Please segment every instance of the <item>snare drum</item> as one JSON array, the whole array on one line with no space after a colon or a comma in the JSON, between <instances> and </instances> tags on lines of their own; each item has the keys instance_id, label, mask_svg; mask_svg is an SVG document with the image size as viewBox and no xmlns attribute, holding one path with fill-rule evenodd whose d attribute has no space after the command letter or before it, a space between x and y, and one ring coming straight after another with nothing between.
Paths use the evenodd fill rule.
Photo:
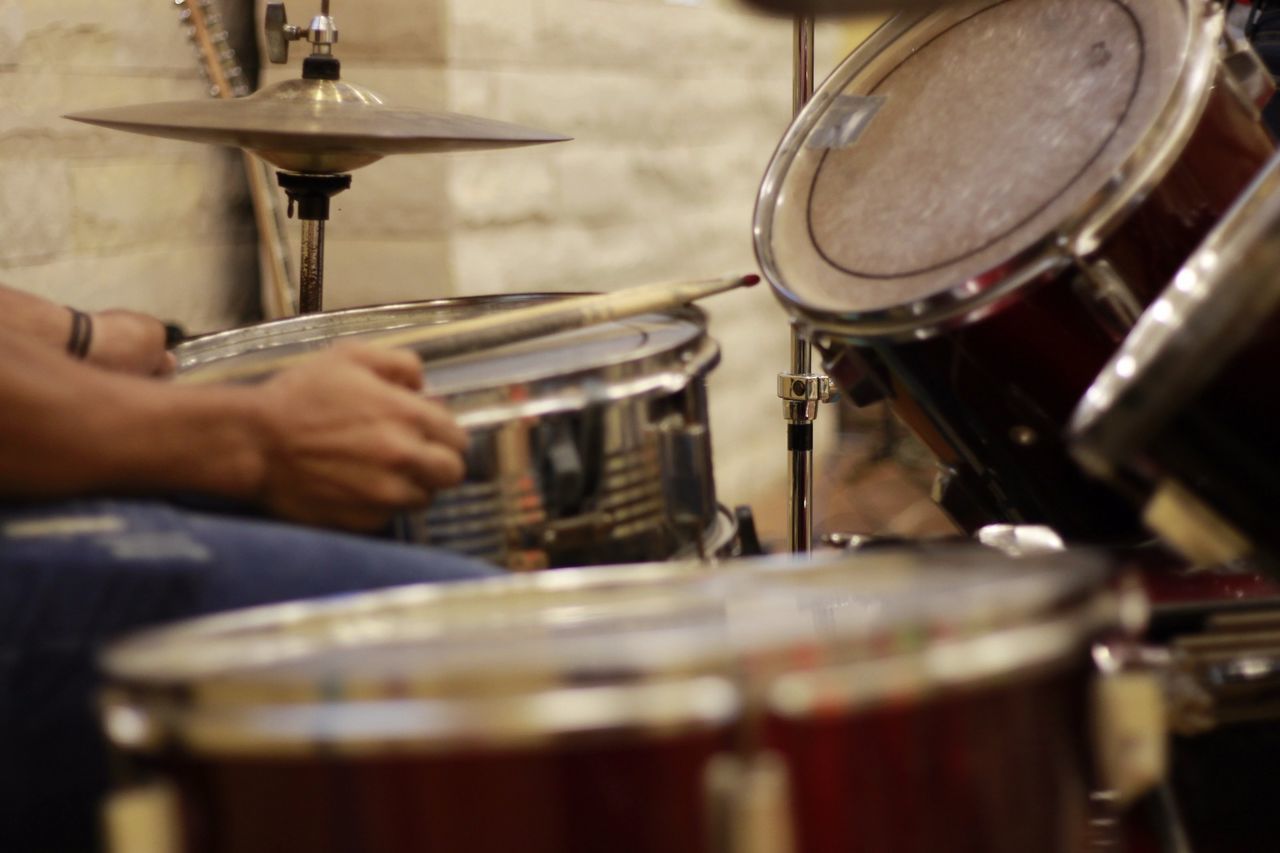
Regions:
<instances>
[{"instance_id":1,"label":"snare drum","mask_svg":"<svg viewBox=\"0 0 1280 853\"><path fill-rule=\"evenodd\" d=\"M756 246L763 270L786 308L824 350L831 375L857 403L885 399L939 457L941 504L968 530L993 522L1047 523L1069 538L1102 540L1131 535L1137 525L1122 501L1080 475L1060 439L1072 409L1137 317L1264 162L1273 147L1245 80L1228 69L1258 69L1250 54L1224 51L1220 5L1199 0L973 0L898 15L884 25L833 73L784 137L764 180L756 210Z\"/></svg>"},{"instance_id":2,"label":"snare drum","mask_svg":"<svg viewBox=\"0 0 1280 853\"><path fill-rule=\"evenodd\" d=\"M1280 534L1274 513L1280 505L1280 452L1274 427L1280 420L1280 402L1272 382L1280 354L1280 161L1271 164L1150 309L1086 395L1072 423L1075 454L1089 470L1120 485L1142 506L1149 526L1195 561L1226 562L1255 553L1274 572L1280 569Z\"/></svg>"},{"instance_id":3,"label":"snare drum","mask_svg":"<svg viewBox=\"0 0 1280 853\"><path fill-rule=\"evenodd\" d=\"M810 562L742 561L704 572L670 564L543 573L447 587L409 588L319 603L265 608L149 632L115 646L106 657L105 731L133 770L110 809L118 850L129 850L130 832L171 835L179 853L253 853L270 850L493 853L510 851L660 853L929 853L940 850L1075 852L1086 829L1092 763L1087 745L1090 643L1123 624L1103 566L1077 555L1018 561L977 548L842 555Z\"/></svg>"},{"instance_id":4,"label":"snare drum","mask_svg":"<svg viewBox=\"0 0 1280 853\"><path fill-rule=\"evenodd\" d=\"M719 349L706 333L705 316L693 308L589 328L430 364L426 374L427 393L443 400L472 438L464 485L438 493L429 510L405 516L399 526L402 538L486 559L513 570L666 559L683 554L724 552L737 537L734 518L716 505L704 378L719 360ZM180 372L196 372L208 364L259 359L264 353L323 347L335 340L411 326L446 322L556 297L546 294L464 298L331 312L273 322L201 338L177 348Z\"/></svg>"}]
</instances>

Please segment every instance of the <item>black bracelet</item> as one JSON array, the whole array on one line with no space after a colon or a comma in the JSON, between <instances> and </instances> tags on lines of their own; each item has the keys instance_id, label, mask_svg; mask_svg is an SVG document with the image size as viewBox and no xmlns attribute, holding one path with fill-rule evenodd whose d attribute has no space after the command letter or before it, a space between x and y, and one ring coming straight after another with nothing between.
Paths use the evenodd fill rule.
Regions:
<instances>
[{"instance_id":1,"label":"black bracelet","mask_svg":"<svg viewBox=\"0 0 1280 853\"><path fill-rule=\"evenodd\" d=\"M72 316L72 322L70 334L67 345L67 350L73 357L83 360L87 356L92 339L93 329L92 318L88 314L73 308L69 308Z\"/></svg>"}]
</instances>

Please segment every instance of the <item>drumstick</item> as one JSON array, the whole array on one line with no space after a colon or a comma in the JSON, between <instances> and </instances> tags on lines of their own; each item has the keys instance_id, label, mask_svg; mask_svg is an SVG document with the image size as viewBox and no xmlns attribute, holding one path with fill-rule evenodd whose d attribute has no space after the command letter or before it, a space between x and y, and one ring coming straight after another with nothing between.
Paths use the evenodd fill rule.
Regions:
<instances>
[{"instance_id":1,"label":"drumstick","mask_svg":"<svg viewBox=\"0 0 1280 853\"><path fill-rule=\"evenodd\" d=\"M605 294L573 297L484 316L360 337L361 344L387 349L396 348L410 349L426 362L493 348L517 342L678 307L720 293L757 284L760 276L748 275L705 280L643 285ZM315 351L272 357L251 364L214 366L175 377L175 381L187 384L209 384L257 379L315 357Z\"/></svg>"}]
</instances>

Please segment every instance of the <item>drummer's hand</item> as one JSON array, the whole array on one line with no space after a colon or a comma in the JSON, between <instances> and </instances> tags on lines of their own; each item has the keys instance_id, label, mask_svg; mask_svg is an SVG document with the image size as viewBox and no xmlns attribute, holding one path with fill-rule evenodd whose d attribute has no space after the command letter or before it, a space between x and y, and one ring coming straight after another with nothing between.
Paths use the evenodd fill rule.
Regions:
<instances>
[{"instance_id":1,"label":"drummer's hand","mask_svg":"<svg viewBox=\"0 0 1280 853\"><path fill-rule=\"evenodd\" d=\"M173 356L166 348L166 330L163 323L148 315L126 310L106 310L92 313L92 335L86 359L89 363L112 370L146 376L158 376L172 373L176 363Z\"/></svg>"},{"instance_id":2,"label":"drummer's hand","mask_svg":"<svg viewBox=\"0 0 1280 853\"><path fill-rule=\"evenodd\" d=\"M302 365L279 374L261 386L268 430L268 444L260 499L270 510L284 517L305 523L367 531L384 527L398 511L427 506L435 490L460 483L466 473L462 455L468 444L467 436L444 407L421 396L422 368L415 354L401 351L384 351L351 344L342 345Z\"/></svg>"}]
</instances>

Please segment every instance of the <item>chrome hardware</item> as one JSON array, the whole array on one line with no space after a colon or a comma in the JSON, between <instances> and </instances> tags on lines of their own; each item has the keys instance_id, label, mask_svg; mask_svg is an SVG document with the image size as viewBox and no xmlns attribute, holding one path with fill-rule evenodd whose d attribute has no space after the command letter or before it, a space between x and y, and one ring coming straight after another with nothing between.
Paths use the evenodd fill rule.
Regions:
<instances>
[{"instance_id":1,"label":"chrome hardware","mask_svg":"<svg viewBox=\"0 0 1280 853\"><path fill-rule=\"evenodd\" d=\"M812 552L813 518L813 422L817 414L817 401L808 398L812 367L812 347L805 332L793 324L790 335L791 351L791 372L779 375L779 395L784 401L784 417L788 425L788 549L793 553L808 553ZM796 16L793 22L793 114L798 117L813 97L815 77L815 21L814 17ZM798 383L803 383L803 397L793 400L793 395L802 387Z\"/></svg>"},{"instance_id":2,"label":"chrome hardware","mask_svg":"<svg viewBox=\"0 0 1280 853\"><path fill-rule=\"evenodd\" d=\"M1167 478L1158 485L1143 511L1143 521L1185 556L1201 565L1228 564L1246 557L1253 551L1251 543L1235 528L1178 481Z\"/></svg>"},{"instance_id":3,"label":"chrome hardware","mask_svg":"<svg viewBox=\"0 0 1280 853\"><path fill-rule=\"evenodd\" d=\"M1184 735L1203 734L1224 725L1274 719L1280 704L1280 612L1265 610L1238 614L1220 614L1212 619L1204 633L1177 638L1168 657L1166 689L1168 693L1174 732Z\"/></svg>"},{"instance_id":4,"label":"chrome hardware","mask_svg":"<svg viewBox=\"0 0 1280 853\"><path fill-rule=\"evenodd\" d=\"M711 833L708 849L716 853L794 853L796 847L790 806L791 790L789 774L784 760L775 753L765 752L745 758L726 754L715 757L708 766L704 779L711 819Z\"/></svg>"},{"instance_id":5,"label":"chrome hardware","mask_svg":"<svg viewBox=\"0 0 1280 853\"><path fill-rule=\"evenodd\" d=\"M107 800L104 810L104 820L108 849L115 853L178 853L182 848L179 799L177 790L167 784L127 790L113 795Z\"/></svg>"},{"instance_id":6,"label":"chrome hardware","mask_svg":"<svg viewBox=\"0 0 1280 853\"><path fill-rule=\"evenodd\" d=\"M284 2L272 2L267 4L265 26L267 50L271 63L282 64L288 61L289 43L293 41L308 41L312 47L312 55L331 55L333 46L339 42L339 31L333 19L329 14L329 0L323 0L321 14L313 18L306 29L288 23L286 8Z\"/></svg>"},{"instance_id":7,"label":"chrome hardware","mask_svg":"<svg viewBox=\"0 0 1280 853\"><path fill-rule=\"evenodd\" d=\"M1012 557L1019 557L1058 553L1066 550L1066 545L1061 537L1053 528L1042 525L992 524L979 529L976 535L977 541L983 545L1000 551Z\"/></svg>"},{"instance_id":8,"label":"chrome hardware","mask_svg":"<svg viewBox=\"0 0 1280 853\"><path fill-rule=\"evenodd\" d=\"M1260 112L1276 92L1276 81L1245 36L1228 33L1224 38L1223 63L1226 70L1228 83L1232 91L1247 105Z\"/></svg>"},{"instance_id":9,"label":"chrome hardware","mask_svg":"<svg viewBox=\"0 0 1280 853\"><path fill-rule=\"evenodd\" d=\"M1100 673L1092 687L1092 723L1096 761L1100 779L1109 799L1120 805L1129 803L1156 787L1165 776L1168 765L1169 706L1160 672L1152 668L1140 652L1129 654L1132 649L1101 644L1094 649L1094 660Z\"/></svg>"},{"instance_id":10,"label":"chrome hardware","mask_svg":"<svg viewBox=\"0 0 1280 853\"><path fill-rule=\"evenodd\" d=\"M830 378L824 375L784 373L778 376L778 397L784 401L784 416L787 424L802 424L811 423L816 419L818 404L831 402L839 396L834 390Z\"/></svg>"},{"instance_id":11,"label":"chrome hardware","mask_svg":"<svg viewBox=\"0 0 1280 853\"><path fill-rule=\"evenodd\" d=\"M1087 306L1102 323L1122 336L1132 328L1143 312L1142 304L1134 294L1129 284L1106 259L1076 257L1083 275L1076 283L1077 288L1086 291L1085 298L1090 300Z\"/></svg>"}]
</instances>

